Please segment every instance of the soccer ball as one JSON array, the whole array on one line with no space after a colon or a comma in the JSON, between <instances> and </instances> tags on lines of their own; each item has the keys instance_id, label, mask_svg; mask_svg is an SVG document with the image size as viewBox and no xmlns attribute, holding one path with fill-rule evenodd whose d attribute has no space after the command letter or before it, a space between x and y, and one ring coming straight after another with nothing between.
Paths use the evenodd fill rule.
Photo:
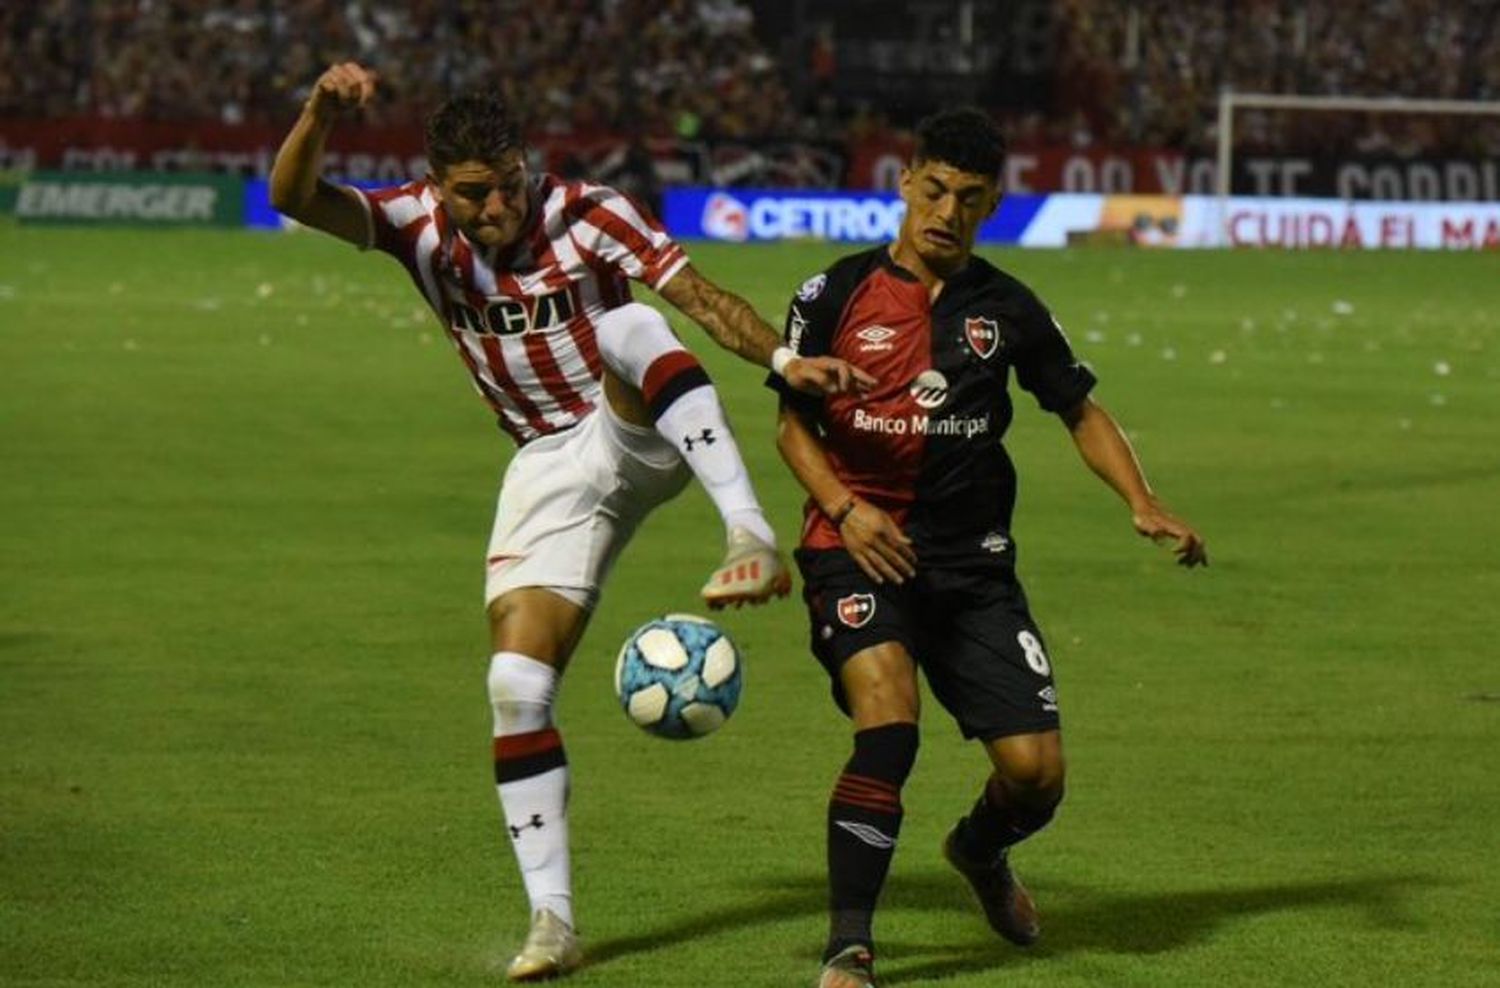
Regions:
<instances>
[{"instance_id":1,"label":"soccer ball","mask_svg":"<svg viewBox=\"0 0 1500 988\"><path fill-rule=\"evenodd\" d=\"M671 739L691 739L715 732L734 711L742 689L741 661L737 648L721 628L707 619L687 614L673 614L646 623L630 634L619 652L615 672L615 690L629 720L652 734Z\"/></svg>"}]
</instances>

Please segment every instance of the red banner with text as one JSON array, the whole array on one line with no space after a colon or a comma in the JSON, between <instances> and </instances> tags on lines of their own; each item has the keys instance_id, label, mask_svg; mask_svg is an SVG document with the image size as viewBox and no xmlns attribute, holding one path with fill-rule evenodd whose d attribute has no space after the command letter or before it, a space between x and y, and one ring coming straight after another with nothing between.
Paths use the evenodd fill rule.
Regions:
<instances>
[{"instance_id":1,"label":"red banner with text","mask_svg":"<svg viewBox=\"0 0 1500 988\"><path fill-rule=\"evenodd\" d=\"M0 120L0 171L41 169L224 172L251 177L267 176L285 130L274 126L74 118L55 120ZM643 146L657 182L664 185L893 190L912 148L909 136L873 136L847 145L832 141L646 139ZM1493 159L1454 160L1351 155L1319 158L1247 153L1234 159L1232 189L1238 195L1400 201L1500 201L1500 163ZM1130 147L1076 148L1022 145L1011 149L1002 183L1009 193L1061 192L1152 195L1203 195L1217 192L1214 160L1169 149ZM351 123L334 130L325 169L332 175L363 182L404 181L426 170L420 128L372 127ZM603 134L538 135L531 141L535 164L568 175L613 181L643 159L624 136Z\"/></svg>"}]
</instances>

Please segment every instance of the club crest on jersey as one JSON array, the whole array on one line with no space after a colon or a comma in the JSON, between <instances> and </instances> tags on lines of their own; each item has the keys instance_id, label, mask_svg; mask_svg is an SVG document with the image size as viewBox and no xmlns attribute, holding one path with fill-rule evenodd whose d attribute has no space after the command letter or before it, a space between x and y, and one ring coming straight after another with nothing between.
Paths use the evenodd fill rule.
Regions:
<instances>
[{"instance_id":1,"label":"club crest on jersey","mask_svg":"<svg viewBox=\"0 0 1500 988\"><path fill-rule=\"evenodd\" d=\"M836 604L837 617L844 625L852 629L860 628L870 621L875 611L876 602L873 595L856 593L840 598Z\"/></svg>"},{"instance_id":2,"label":"club crest on jersey","mask_svg":"<svg viewBox=\"0 0 1500 988\"><path fill-rule=\"evenodd\" d=\"M988 359L996 352L1000 344L1000 331L996 320L984 317L967 317L964 326L965 339L980 359Z\"/></svg>"}]
</instances>

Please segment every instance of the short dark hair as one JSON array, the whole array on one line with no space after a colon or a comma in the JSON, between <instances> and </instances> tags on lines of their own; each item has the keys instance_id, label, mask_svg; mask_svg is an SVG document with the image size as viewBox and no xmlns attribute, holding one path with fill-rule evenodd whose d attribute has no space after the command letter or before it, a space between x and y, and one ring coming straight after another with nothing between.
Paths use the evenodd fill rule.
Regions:
<instances>
[{"instance_id":1,"label":"short dark hair","mask_svg":"<svg viewBox=\"0 0 1500 988\"><path fill-rule=\"evenodd\" d=\"M504 100L493 94L476 92L457 95L446 100L429 118L426 128L426 147L429 163L435 172L464 161L474 160L488 163L498 160L505 152L522 147L520 132Z\"/></svg>"},{"instance_id":2,"label":"short dark hair","mask_svg":"<svg viewBox=\"0 0 1500 988\"><path fill-rule=\"evenodd\" d=\"M1005 138L998 124L985 112L975 107L967 106L940 111L921 120L917 127L913 162L940 161L965 172L997 178L1004 165L1007 149Z\"/></svg>"}]
</instances>

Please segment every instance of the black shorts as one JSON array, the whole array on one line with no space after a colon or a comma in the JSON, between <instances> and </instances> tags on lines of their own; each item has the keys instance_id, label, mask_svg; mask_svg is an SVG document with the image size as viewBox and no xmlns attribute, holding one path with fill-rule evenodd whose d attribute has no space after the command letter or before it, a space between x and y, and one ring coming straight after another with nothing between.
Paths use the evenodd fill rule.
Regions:
<instances>
[{"instance_id":1,"label":"black shorts","mask_svg":"<svg viewBox=\"0 0 1500 988\"><path fill-rule=\"evenodd\" d=\"M918 575L901 586L874 583L843 549L798 550L795 555L804 580L803 595L809 609L812 651L832 678L834 700L848 714L838 670L851 655L889 641L900 642L921 668L936 699L955 718L965 738L988 739L1054 729L1060 726L1051 662L1040 631L1030 615L1023 590L1009 564L957 563L918 567Z\"/></svg>"}]
</instances>

